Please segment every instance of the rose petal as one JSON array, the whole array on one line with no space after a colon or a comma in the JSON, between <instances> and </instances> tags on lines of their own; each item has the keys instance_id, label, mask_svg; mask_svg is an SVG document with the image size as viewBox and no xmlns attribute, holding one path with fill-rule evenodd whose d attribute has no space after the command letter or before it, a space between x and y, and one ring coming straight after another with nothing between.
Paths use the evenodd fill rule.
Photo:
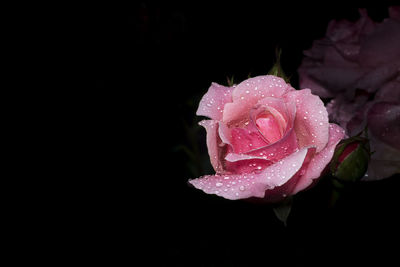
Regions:
<instances>
[{"instance_id":1,"label":"rose petal","mask_svg":"<svg viewBox=\"0 0 400 267\"><path fill-rule=\"evenodd\" d=\"M285 133L283 137L278 141L272 144L267 145L251 151L249 151L245 154L256 156L261 156L266 158L274 162L276 162L285 157L293 153L298 150L298 146L296 134L294 130L294 121L296 114L296 107L295 102L291 102L286 105L287 110L288 120Z\"/></svg>"},{"instance_id":2,"label":"rose petal","mask_svg":"<svg viewBox=\"0 0 400 267\"><path fill-rule=\"evenodd\" d=\"M399 21L388 19L381 22L383 23L378 24L374 31L366 38L362 39L360 52L359 57L359 62L361 66L375 68L380 65L389 63L398 61L400 57L400 25Z\"/></svg>"},{"instance_id":3,"label":"rose petal","mask_svg":"<svg viewBox=\"0 0 400 267\"><path fill-rule=\"evenodd\" d=\"M199 104L198 111L197 109L196 115L201 116L205 116L215 120L222 120L223 111L226 103L232 102L232 93L233 87L227 87L220 85L216 83L212 83L208 91L202 98Z\"/></svg>"},{"instance_id":4,"label":"rose petal","mask_svg":"<svg viewBox=\"0 0 400 267\"><path fill-rule=\"evenodd\" d=\"M207 142L206 140L209 155L211 163L215 171L217 172L221 171L222 167L220 163L219 155L218 138L218 121L212 120L204 120L199 122L199 125L203 126L206 129L207 133Z\"/></svg>"},{"instance_id":5,"label":"rose petal","mask_svg":"<svg viewBox=\"0 0 400 267\"><path fill-rule=\"evenodd\" d=\"M252 130L248 128L233 128L235 129L231 129L231 135L232 137L231 142L235 153L245 153L252 150L256 149L260 147L263 147L268 144L265 139L260 133L257 129Z\"/></svg>"},{"instance_id":6,"label":"rose petal","mask_svg":"<svg viewBox=\"0 0 400 267\"><path fill-rule=\"evenodd\" d=\"M219 175L209 175L194 179L189 181L194 187L203 191L208 194L215 194L224 198L233 200L254 197L263 198L265 195L265 191L282 185L292 178L301 167L309 149L305 148L297 152L257 173L247 174Z\"/></svg>"},{"instance_id":7,"label":"rose petal","mask_svg":"<svg viewBox=\"0 0 400 267\"><path fill-rule=\"evenodd\" d=\"M319 97L311 94L310 89L299 90L290 92L285 95L286 102L290 103L291 102L296 103L296 116L294 124L294 129L297 136L299 148L310 146L314 146L317 148L317 152L321 151L327 144L329 137L329 130L328 115L323 103Z\"/></svg>"},{"instance_id":8,"label":"rose petal","mask_svg":"<svg viewBox=\"0 0 400 267\"><path fill-rule=\"evenodd\" d=\"M334 96L334 94L328 90L317 81L314 80L310 75L307 68L303 66L304 67L301 66L298 71L299 75L299 80L300 88L302 89L307 88L311 89L313 93L320 96L321 97L326 98L330 98Z\"/></svg>"},{"instance_id":9,"label":"rose petal","mask_svg":"<svg viewBox=\"0 0 400 267\"><path fill-rule=\"evenodd\" d=\"M223 114L223 119L224 123L231 124L241 120L246 119L250 111L260 99L267 97L280 97L284 94L289 91L294 90L291 86L286 83L283 79L272 75L265 76L260 76L252 78L246 80L241 83L233 90L232 95L233 103L226 103Z\"/></svg>"},{"instance_id":10,"label":"rose petal","mask_svg":"<svg viewBox=\"0 0 400 267\"><path fill-rule=\"evenodd\" d=\"M375 100L380 101L396 102L400 102L400 72L399 71L398 78L399 80L393 80L383 85L380 90L378 90L375 96Z\"/></svg>"},{"instance_id":11,"label":"rose petal","mask_svg":"<svg viewBox=\"0 0 400 267\"><path fill-rule=\"evenodd\" d=\"M302 179L302 175L304 174L307 169L310 162L314 155L316 150L315 147L310 147L300 169L297 172L288 182L280 186L276 187L271 190L266 191L266 196L265 194L264 200L267 202L277 202L282 200L286 197L292 195L294 195L298 191L294 192L294 190L300 179Z\"/></svg>"},{"instance_id":12,"label":"rose petal","mask_svg":"<svg viewBox=\"0 0 400 267\"><path fill-rule=\"evenodd\" d=\"M315 179L319 177L326 166L330 161L332 157L335 150L336 145L344 138L345 133L343 129L339 126L335 124L330 124L329 129L329 139L328 143L325 148L313 157L310 162L304 174L301 176L293 190L293 195L300 191L308 187L313 181Z\"/></svg>"},{"instance_id":13,"label":"rose petal","mask_svg":"<svg viewBox=\"0 0 400 267\"><path fill-rule=\"evenodd\" d=\"M400 104L396 104L387 102L382 102L374 104L369 110L367 117L369 129L374 136L378 139L387 144L399 150L400 150Z\"/></svg>"}]
</instances>

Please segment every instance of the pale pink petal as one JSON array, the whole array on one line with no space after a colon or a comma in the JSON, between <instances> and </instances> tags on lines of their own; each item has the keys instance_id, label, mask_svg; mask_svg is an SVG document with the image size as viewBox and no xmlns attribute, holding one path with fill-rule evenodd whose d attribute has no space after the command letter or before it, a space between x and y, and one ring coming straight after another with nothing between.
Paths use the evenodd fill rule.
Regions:
<instances>
[{"instance_id":1,"label":"pale pink petal","mask_svg":"<svg viewBox=\"0 0 400 267\"><path fill-rule=\"evenodd\" d=\"M314 157L315 153L315 147L310 147L300 169L297 172L288 182L280 186L276 187L271 190L266 191L266 194L264 198L264 201L269 202L278 202L282 200L288 196L294 195L295 194L294 190L300 179L302 179L302 176L305 172L306 171L311 160Z\"/></svg>"},{"instance_id":2,"label":"pale pink petal","mask_svg":"<svg viewBox=\"0 0 400 267\"><path fill-rule=\"evenodd\" d=\"M222 197L233 200L253 197L264 198L266 190L269 190L282 185L289 181L297 172L301 167L306 157L309 148L305 148L270 166L259 172L255 172L250 174L214 175L209 175L194 179L189 181L194 187L203 191L208 194L215 194Z\"/></svg>"},{"instance_id":3,"label":"pale pink petal","mask_svg":"<svg viewBox=\"0 0 400 267\"><path fill-rule=\"evenodd\" d=\"M228 144L228 145L232 146L232 142L231 129L228 128L225 124L220 121L219 124L218 133L221 140L224 144Z\"/></svg>"},{"instance_id":4,"label":"pale pink petal","mask_svg":"<svg viewBox=\"0 0 400 267\"><path fill-rule=\"evenodd\" d=\"M398 103L381 102L375 104L369 109L367 118L368 122L368 127L371 132L376 138L389 145L399 150L400 150L400 104Z\"/></svg>"},{"instance_id":5,"label":"pale pink petal","mask_svg":"<svg viewBox=\"0 0 400 267\"><path fill-rule=\"evenodd\" d=\"M248 79L239 84L232 92L233 103L226 103L223 114L223 119L224 123L230 124L247 119L250 111L260 99L267 97L280 97L287 92L294 89L281 78L274 76L269 75L265 76L260 76Z\"/></svg>"},{"instance_id":6,"label":"pale pink petal","mask_svg":"<svg viewBox=\"0 0 400 267\"><path fill-rule=\"evenodd\" d=\"M215 171L217 172L221 171L222 168L219 157L218 130L218 121L212 120L204 120L199 122L199 125L203 126L206 129L207 133L207 142L206 140L209 155L211 163Z\"/></svg>"},{"instance_id":7,"label":"pale pink petal","mask_svg":"<svg viewBox=\"0 0 400 267\"><path fill-rule=\"evenodd\" d=\"M293 190L293 194L294 194L310 186L314 179L319 178L322 172L332 158L337 144L343 139L345 134L343 129L339 126L335 124L330 124L329 129L329 139L328 143L325 148L313 157L310 162L304 174L301 176Z\"/></svg>"},{"instance_id":8,"label":"pale pink petal","mask_svg":"<svg viewBox=\"0 0 400 267\"><path fill-rule=\"evenodd\" d=\"M212 84L208 90L208 92L204 95L199 104L198 111L197 109L196 115L200 116L204 116L208 117L212 119L222 121L223 110L226 103L232 102L232 93L233 87L227 87L220 85L216 83L212 83Z\"/></svg>"},{"instance_id":9,"label":"pale pink petal","mask_svg":"<svg viewBox=\"0 0 400 267\"><path fill-rule=\"evenodd\" d=\"M310 89L302 89L304 90L291 91L284 96L287 102L291 102L296 103L296 116L294 126L298 141L299 148L314 146L317 148L317 152L321 151L327 144L329 137L329 130L328 115L324 104L318 96L312 95Z\"/></svg>"}]
</instances>

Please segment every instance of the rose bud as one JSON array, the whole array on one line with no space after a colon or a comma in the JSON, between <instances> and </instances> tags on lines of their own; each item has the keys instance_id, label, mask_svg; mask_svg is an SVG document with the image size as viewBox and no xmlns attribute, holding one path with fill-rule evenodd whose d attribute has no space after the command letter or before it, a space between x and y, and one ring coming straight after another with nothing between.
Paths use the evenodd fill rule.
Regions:
<instances>
[{"instance_id":1,"label":"rose bud","mask_svg":"<svg viewBox=\"0 0 400 267\"><path fill-rule=\"evenodd\" d=\"M342 182L355 182L359 180L363 177L366 172L368 168L368 163L370 159L370 152L368 139L361 137L357 136L345 140L337 146L333 159L330 165L331 171L333 176Z\"/></svg>"}]
</instances>

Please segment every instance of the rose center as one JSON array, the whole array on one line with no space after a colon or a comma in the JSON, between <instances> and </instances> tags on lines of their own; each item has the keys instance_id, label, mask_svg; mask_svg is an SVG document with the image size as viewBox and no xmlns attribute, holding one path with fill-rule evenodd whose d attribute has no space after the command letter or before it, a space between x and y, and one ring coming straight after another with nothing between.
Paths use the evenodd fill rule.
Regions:
<instances>
[{"instance_id":1,"label":"rose center","mask_svg":"<svg viewBox=\"0 0 400 267\"><path fill-rule=\"evenodd\" d=\"M270 143L274 143L282 138L283 136L286 125L286 123L284 119L280 114L275 114L275 115L268 111L263 114L256 119L256 124L258 128L263 135L267 140Z\"/></svg>"}]
</instances>

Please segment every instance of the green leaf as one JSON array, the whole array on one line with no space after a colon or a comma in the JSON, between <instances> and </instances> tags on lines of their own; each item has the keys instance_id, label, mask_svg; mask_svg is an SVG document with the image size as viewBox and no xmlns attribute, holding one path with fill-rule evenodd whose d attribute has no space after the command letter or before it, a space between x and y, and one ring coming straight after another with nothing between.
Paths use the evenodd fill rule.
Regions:
<instances>
[{"instance_id":1,"label":"green leaf","mask_svg":"<svg viewBox=\"0 0 400 267\"><path fill-rule=\"evenodd\" d=\"M287 198L281 202L277 203L273 208L273 210L276 216L280 221L284 223L285 226L287 226L287 221L288 217L290 214L292 206L293 201L293 197L289 197Z\"/></svg>"},{"instance_id":2,"label":"green leaf","mask_svg":"<svg viewBox=\"0 0 400 267\"><path fill-rule=\"evenodd\" d=\"M288 81L289 83L290 79L284 72L281 65L280 61L282 50L279 48L277 48L276 51L276 61L275 63L269 71L268 74L283 78L287 83Z\"/></svg>"}]
</instances>

